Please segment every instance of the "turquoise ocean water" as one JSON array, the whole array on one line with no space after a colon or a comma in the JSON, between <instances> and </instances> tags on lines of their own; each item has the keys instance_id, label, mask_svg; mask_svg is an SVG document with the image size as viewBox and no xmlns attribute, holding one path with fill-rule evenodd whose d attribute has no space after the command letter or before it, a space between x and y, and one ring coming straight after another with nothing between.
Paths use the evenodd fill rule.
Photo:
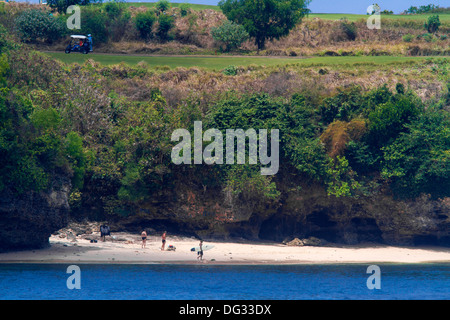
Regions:
<instances>
[{"instance_id":1,"label":"turquoise ocean water","mask_svg":"<svg viewBox=\"0 0 450 320\"><path fill-rule=\"evenodd\" d=\"M318 265L259 265L255 266L181 265L123 265L119 264L99 265L80 264L80 289L68 289L67 280L72 274L66 272L69 265L59 264L0 264L0 300L40 299L87 300L136 300L140 299L157 300L265 300L350 299L354 300L379 299L387 300L396 299L450 299L450 264L379 264L381 289L367 289L367 279L372 275L367 273L368 264Z\"/></svg>"}]
</instances>

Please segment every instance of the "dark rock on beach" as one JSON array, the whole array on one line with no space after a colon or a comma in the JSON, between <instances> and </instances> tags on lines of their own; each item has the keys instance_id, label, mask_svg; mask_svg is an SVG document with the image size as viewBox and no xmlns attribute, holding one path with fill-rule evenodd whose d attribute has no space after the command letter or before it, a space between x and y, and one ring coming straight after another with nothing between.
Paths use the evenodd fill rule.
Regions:
<instances>
[{"instance_id":1,"label":"dark rock on beach","mask_svg":"<svg viewBox=\"0 0 450 320\"><path fill-rule=\"evenodd\" d=\"M58 176L53 179L51 185L47 190L39 192L30 191L19 195L6 187L0 194L0 251L5 251L48 247L50 235L67 224L70 210L68 201L68 197L71 187L70 179L62 176Z\"/></svg>"}]
</instances>

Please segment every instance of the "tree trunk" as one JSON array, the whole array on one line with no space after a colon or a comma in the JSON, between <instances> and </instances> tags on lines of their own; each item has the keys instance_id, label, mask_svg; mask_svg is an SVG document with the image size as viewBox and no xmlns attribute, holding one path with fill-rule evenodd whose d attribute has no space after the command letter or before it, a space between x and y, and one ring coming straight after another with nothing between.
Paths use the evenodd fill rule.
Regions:
<instances>
[{"instance_id":1,"label":"tree trunk","mask_svg":"<svg viewBox=\"0 0 450 320\"><path fill-rule=\"evenodd\" d=\"M264 50L265 48L265 38L263 37L256 37L255 44L256 42L257 47L258 47L257 52L259 55L260 50Z\"/></svg>"}]
</instances>

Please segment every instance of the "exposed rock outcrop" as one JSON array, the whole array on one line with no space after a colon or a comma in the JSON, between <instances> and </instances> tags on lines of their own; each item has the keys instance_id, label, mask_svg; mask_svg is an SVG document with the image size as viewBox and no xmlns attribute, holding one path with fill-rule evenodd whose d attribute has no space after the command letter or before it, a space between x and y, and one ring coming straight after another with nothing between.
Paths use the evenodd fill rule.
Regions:
<instances>
[{"instance_id":1,"label":"exposed rock outcrop","mask_svg":"<svg viewBox=\"0 0 450 320\"><path fill-rule=\"evenodd\" d=\"M302 239L296 238L290 241L284 241L283 243L287 245L288 246L322 246L327 242L323 240L315 237L310 237L308 238Z\"/></svg>"},{"instance_id":2,"label":"exposed rock outcrop","mask_svg":"<svg viewBox=\"0 0 450 320\"><path fill-rule=\"evenodd\" d=\"M63 227L67 224L70 208L69 209L68 197L71 187L70 179L62 176L58 176L53 178L51 184L47 190L39 192L30 191L19 195L6 188L0 193L0 251L17 250L22 249L41 248L48 245L51 233Z\"/></svg>"},{"instance_id":3,"label":"exposed rock outcrop","mask_svg":"<svg viewBox=\"0 0 450 320\"><path fill-rule=\"evenodd\" d=\"M176 197L164 203L153 204L140 209L137 214L122 220L114 228L125 231L134 228L151 227L157 230L165 229L172 233L192 235L203 238L243 238L255 240L268 240L280 242L286 239L319 239L323 242L346 244L379 243L394 245L427 245L450 246L450 198L434 200L425 196L412 200L399 200L386 193L380 193L367 197L350 198L346 197L338 198L327 195L326 191L321 185L310 185L299 191L290 192L276 204L264 203L246 203L240 199L230 203L222 192L213 191L195 190L191 188L180 188L176 190Z\"/></svg>"}]
</instances>

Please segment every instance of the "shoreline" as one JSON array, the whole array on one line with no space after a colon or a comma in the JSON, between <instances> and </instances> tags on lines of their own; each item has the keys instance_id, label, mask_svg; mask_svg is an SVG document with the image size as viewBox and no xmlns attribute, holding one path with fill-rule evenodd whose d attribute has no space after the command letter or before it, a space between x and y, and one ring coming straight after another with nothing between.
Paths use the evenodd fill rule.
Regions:
<instances>
[{"instance_id":1,"label":"shoreline","mask_svg":"<svg viewBox=\"0 0 450 320\"><path fill-rule=\"evenodd\" d=\"M205 261L201 262L189 261L155 261L147 262L143 261L139 262L123 261L75 261L56 260L36 261L0 261L0 265L16 264L17 265L34 265L32 264L40 265L91 265L164 265L169 266L173 265L188 266L196 266L194 265L203 266L285 266L308 265L312 266L317 265L375 265L379 264L388 265L405 265L450 264L450 261L446 260L440 261L441 260L429 261L412 262L374 261L354 261L330 262L318 261L314 262L308 261L298 261L280 262L274 263L270 261L264 261L242 262L237 261L233 262L217 262Z\"/></svg>"},{"instance_id":2,"label":"shoreline","mask_svg":"<svg viewBox=\"0 0 450 320\"><path fill-rule=\"evenodd\" d=\"M167 236L166 249L170 244L176 247L175 251L161 251L161 242L160 237L150 236L145 249L141 247L141 242L138 236L134 234L120 233L113 238L107 237L106 242L98 241L94 243L80 237L69 239L52 235L49 240L50 246L42 249L28 250L0 253L0 264L92 264L136 264L221 265L271 265L324 264L373 264L382 263L405 264L428 263L450 263L450 248L442 247L401 247L378 244L321 246L291 246L273 243L205 241L205 244L214 245L212 249L204 252L203 261L197 260L197 253L189 251L193 247L198 246L198 240L193 238L185 238L174 236Z\"/></svg>"}]
</instances>

